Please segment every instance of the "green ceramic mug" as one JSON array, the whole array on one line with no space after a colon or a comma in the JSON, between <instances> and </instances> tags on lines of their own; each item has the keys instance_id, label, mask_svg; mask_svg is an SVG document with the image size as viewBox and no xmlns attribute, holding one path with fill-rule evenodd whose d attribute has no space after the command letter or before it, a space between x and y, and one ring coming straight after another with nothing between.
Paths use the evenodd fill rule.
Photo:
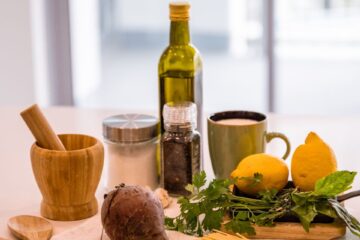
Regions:
<instances>
[{"instance_id":1,"label":"green ceramic mug","mask_svg":"<svg viewBox=\"0 0 360 240\"><path fill-rule=\"evenodd\" d=\"M286 152L282 158L286 159L290 152L290 144L288 139L284 134L275 132L267 132L267 119L265 115L260 113L247 111L227 111L213 114L207 119L208 127L208 139L211 162L216 178L228 178L239 162L244 158L252 154L265 152L266 144L275 138L280 138L286 143Z\"/></svg>"}]
</instances>

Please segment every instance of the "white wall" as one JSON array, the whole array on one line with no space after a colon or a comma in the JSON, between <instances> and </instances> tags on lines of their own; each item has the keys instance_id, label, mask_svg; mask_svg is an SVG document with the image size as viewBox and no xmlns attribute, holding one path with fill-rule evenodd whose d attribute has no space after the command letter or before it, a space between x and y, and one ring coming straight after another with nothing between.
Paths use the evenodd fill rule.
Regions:
<instances>
[{"instance_id":1,"label":"white wall","mask_svg":"<svg viewBox=\"0 0 360 240\"><path fill-rule=\"evenodd\" d=\"M0 106L5 105L20 105L29 104L35 101L35 92L33 71L32 62L31 26L30 7L31 1L25 0L1 0L0 3Z\"/></svg>"}]
</instances>

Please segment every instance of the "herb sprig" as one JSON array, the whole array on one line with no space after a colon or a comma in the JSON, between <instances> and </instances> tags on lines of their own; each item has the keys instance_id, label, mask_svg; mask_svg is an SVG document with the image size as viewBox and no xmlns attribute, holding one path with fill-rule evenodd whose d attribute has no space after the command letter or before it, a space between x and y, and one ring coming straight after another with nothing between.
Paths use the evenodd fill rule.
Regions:
<instances>
[{"instance_id":1,"label":"herb sprig","mask_svg":"<svg viewBox=\"0 0 360 240\"><path fill-rule=\"evenodd\" d=\"M291 188L280 191L272 190L263 191L259 194L259 198L252 198L233 195L230 186L234 184L236 180L230 179L214 179L205 189L206 179L206 175L204 171L193 176L193 185L189 185L185 188L192 193L189 197L184 196L177 199L180 206L180 214L174 218L165 217L165 224L168 229L182 232L191 235L203 236L204 233L213 229L220 229L221 225L224 221L224 216L229 213L230 217L224 224L225 228L234 232L252 235L256 234L253 225L264 226L274 226L276 220L284 216L291 215L298 217L305 230L309 232L310 224L318 214L326 215L332 218L337 218L342 220L354 234L360 237L360 223L336 200L336 196L351 188L356 172L344 171L338 171L320 180L316 183L315 190L310 192L301 192L296 188ZM258 173L254 178L257 179L263 179Z\"/></svg>"}]
</instances>

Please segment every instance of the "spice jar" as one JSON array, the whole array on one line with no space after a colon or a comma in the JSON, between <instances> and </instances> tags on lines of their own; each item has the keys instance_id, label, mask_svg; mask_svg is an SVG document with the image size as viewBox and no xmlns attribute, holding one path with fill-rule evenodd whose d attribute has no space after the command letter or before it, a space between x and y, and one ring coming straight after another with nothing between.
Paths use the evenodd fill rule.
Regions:
<instances>
[{"instance_id":1,"label":"spice jar","mask_svg":"<svg viewBox=\"0 0 360 240\"><path fill-rule=\"evenodd\" d=\"M157 162L158 126L158 121L155 117L141 114L125 114L106 118L103 122L103 134L107 148L108 158L106 164L107 176L105 185L108 189L112 189L116 186L122 183L129 185L137 185L148 186L154 190L158 185Z\"/></svg>"},{"instance_id":2,"label":"spice jar","mask_svg":"<svg viewBox=\"0 0 360 240\"><path fill-rule=\"evenodd\" d=\"M164 105L163 113L165 133L163 135L161 141L161 167L162 171L161 178L161 184L170 194L177 195L188 195L189 193L185 188L186 185L192 183L192 176L200 171L200 134L195 130L197 125L196 119L197 115L196 105L191 102L182 102L180 103L169 103Z\"/></svg>"}]
</instances>

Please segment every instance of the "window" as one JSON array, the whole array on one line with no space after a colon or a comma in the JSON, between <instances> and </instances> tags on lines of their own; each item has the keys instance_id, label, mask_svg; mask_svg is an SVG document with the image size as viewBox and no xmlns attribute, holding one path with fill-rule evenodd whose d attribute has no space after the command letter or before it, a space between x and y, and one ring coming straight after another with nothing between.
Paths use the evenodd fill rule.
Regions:
<instances>
[{"instance_id":1,"label":"window","mask_svg":"<svg viewBox=\"0 0 360 240\"><path fill-rule=\"evenodd\" d=\"M360 61L360 8L360 1L332 0L308 0L298 1L278 0L276 8L276 48L277 74L276 83L277 89L276 110L282 113L313 114L339 114L360 113L360 99L358 95L360 87L360 73L359 69Z\"/></svg>"},{"instance_id":2,"label":"window","mask_svg":"<svg viewBox=\"0 0 360 240\"><path fill-rule=\"evenodd\" d=\"M197 0L191 2L191 16L190 29L193 43L201 52L204 63L204 107L206 111L214 111L228 109L253 109L261 111L266 111L266 94L264 66L262 30L262 0ZM168 9L168 3L161 0L108 0L101 3L102 53L102 81L97 90L77 103L84 106L101 106L137 109L141 110L146 109L155 110L158 105L157 63L162 52L168 44L170 23Z\"/></svg>"},{"instance_id":3,"label":"window","mask_svg":"<svg viewBox=\"0 0 360 240\"><path fill-rule=\"evenodd\" d=\"M360 73L358 69L360 57L360 0L354 0L270 0L193 0L191 11L191 29L192 41L202 54L204 62L204 109L208 112L230 109L248 109L260 111L269 111L269 92L273 89L274 110L281 113L292 114L323 114L360 113L360 98L356 96L360 85ZM158 98L157 66L158 60L163 50L167 46L169 37L168 1L158 0L100 0L102 77L99 86L88 94L76 98L79 106L107 107L140 110L156 110ZM274 24L268 24L269 9L274 16ZM267 46L274 51L274 57L267 56ZM269 68L273 71L273 82L270 81ZM275 4L272 12L270 3ZM273 33L274 41L269 36Z\"/></svg>"}]
</instances>

